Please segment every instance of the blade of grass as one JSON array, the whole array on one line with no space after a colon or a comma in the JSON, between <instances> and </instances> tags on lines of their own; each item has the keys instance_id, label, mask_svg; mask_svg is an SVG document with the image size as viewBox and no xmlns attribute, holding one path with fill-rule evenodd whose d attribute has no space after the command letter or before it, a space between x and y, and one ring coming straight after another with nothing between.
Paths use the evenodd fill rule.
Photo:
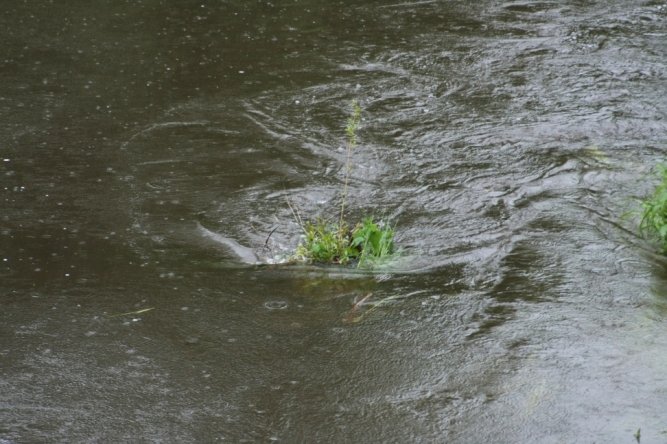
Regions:
<instances>
[{"instance_id":1,"label":"blade of grass","mask_svg":"<svg viewBox=\"0 0 667 444\"><path fill-rule=\"evenodd\" d=\"M109 315L109 317L118 317L131 315L135 315L147 312L152 310L156 308L154 307L149 307L151 308L146 308L135 311L117 314Z\"/></svg>"}]
</instances>

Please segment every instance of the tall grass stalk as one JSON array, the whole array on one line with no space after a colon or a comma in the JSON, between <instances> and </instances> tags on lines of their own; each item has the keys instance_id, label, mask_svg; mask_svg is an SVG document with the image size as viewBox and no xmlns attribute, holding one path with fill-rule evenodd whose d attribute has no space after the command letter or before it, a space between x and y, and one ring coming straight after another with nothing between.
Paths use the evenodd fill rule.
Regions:
<instances>
[{"instance_id":1,"label":"tall grass stalk","mask_svg":"<svg viewBox=\"0 0 667 444\"><path fill-rule=\"evenodd\" d=\"M344 216L348 190L349 177L352 169L352 153L356 145L357 132L361 121L361 108L357 101L353 99L352 104L352 113L347 121L346 130L347 139L346 144L346 158L345 175L341 206L339 221L339 226L343 228L344 222Z\"/></svg>"}]
</instances>

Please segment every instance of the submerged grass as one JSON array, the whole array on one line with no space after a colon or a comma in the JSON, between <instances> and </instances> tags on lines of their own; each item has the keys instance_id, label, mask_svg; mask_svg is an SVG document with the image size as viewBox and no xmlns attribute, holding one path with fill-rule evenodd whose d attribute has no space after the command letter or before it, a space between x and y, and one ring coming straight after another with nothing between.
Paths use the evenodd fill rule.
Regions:
<instances>
[{"instance_id":1,"label":"submerged grass","mask_svg":"<svg viewBox=\"0 0 667 444\"><path fill-rule=\"evenodd\" d=\"M661 165L658 170L661 177L661 181L657 186L653 194L642 201L642 216L640 224L640 230L642 234L657 238L661 244L662 252L667 254L667 166Z\"/></svg>"},{"instance_id":2,"label":"submerged grass","mask_svg":"<svg viewBox=\"0 0 667 444\"><path fill-rule=\"evenodd\" d=\"M346 144L346 155L345 176L342 193L339 218L337 222L332 222L321 219L311 222L303 222L298 212L291 207L297 221L304 233L304 238L297 248L293 259L300 262L342 264L347 264L356 261L358 267L375 265L378 260L388 258L394 251L394 228L380 221L376 222L374 217L366 217L351 228L345 219L345 213L347 201L349 178L352 167L352 154L357 142L357 132L361 122L361 108L357 102L353 101L351 114L347 121L346 130L347 139Z\"/></svg>"}]
</instances>

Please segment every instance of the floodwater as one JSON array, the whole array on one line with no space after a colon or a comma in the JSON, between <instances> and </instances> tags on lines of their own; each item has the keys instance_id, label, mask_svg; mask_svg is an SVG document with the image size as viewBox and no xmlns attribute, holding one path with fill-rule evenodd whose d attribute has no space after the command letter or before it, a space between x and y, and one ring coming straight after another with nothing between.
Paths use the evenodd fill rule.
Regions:
<instances>
[{"instance_id":1,"label":"floodwater","mask_svg":"<svg viewBox=\"0 0 667 444\"><path fill-rule=\"evenodd\" d=\"M655 187L654 170L667 150L667 3L663 1L339 1L299 0L198 2L145 0L134 2L11 2L0 12L0 193L0 443L75 442L257 442L654 443L667 441L667 259L655 253L657 245L637 235L637 200ZM266 259L295 247L300 235L290 204L305 218L336 214L345 171L344 126L353 98L363 106L363 121L353 159L348 207L352 218L374 213L394 223L403 256L395 264L372 273L328 267L247 264L239 250Z\"/></svg>"}]
</instances>

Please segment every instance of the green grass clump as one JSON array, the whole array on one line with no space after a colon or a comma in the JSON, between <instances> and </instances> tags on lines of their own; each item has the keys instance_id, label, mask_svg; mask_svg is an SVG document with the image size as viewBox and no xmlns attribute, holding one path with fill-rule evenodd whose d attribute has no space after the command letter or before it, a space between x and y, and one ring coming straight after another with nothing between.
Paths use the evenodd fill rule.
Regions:
<instances>
[{"instance_id":1,"label":"green grass clump","mask_svg":"<svg viewBox=\"0 0 667 444\"><path fill-rule=\"evenodd\" d=\"M368 217L351 229L344 223L328 223L322 220L315 222L306 222L302 227L305 234L303 241L299 245L295 253L295 259L302 262L317 263L347 264L356 261L358 266L373 263L380 259L385 258L394 252L394 232L393 228L376 223L372 217Z\"/></svg>"},{"instance_id":2,"label":"green grass clump","mask_svg":"<svg viewBox=\"0 0 667 444\"><path fill-rule=\"evenodd\" d=\"M661 181L657 186L653 194L642 201L642 218L640 224L640 231L644 234L659 238L663 253L667 253L667 166L659 166L659 172L661 176Z\"/></svg>"},{"instance_id":3,"label":"green grass clump","mask_svg":"<svg viewBox=\"0 0 667 444\"><path fill-rule=\"evenodd\" d=\"M352 233L351 245L355 248L359 249L360 253L358 258L360 266L367 262L385 258L394 252L394 230L389 226L384 226L374 222L373 217L367 217L360 223L355 228Z\"/></svg>"},{"instance_id":4,"label":"green grass clump","mask_svg":"<svg viewBox=\"0 0 667 444\"><path fill-rule=\"evenodd\" d=\"M319 220L315 222L306 222L302 227L306 236L296 249L296 256L298 260L309 262L334 263L344 264L358 256L358 251L351 245L350 240L351 235L348 228L340 225L327 223L326 221Z\"/></svg>"},{"instance_id":5,"label":"green grass clump","mask_svg":"<svg viewBox=\"0 0 667 444\"><path fill-rule=\"evenodd\" d=\"M361 122L361 108L357 102L352 101L352 112L347 121L345 131L347 136L345 173L340 208L340 213L337 222L329 222L320 219L315 222L303 222L298 212L290 205L296 220L304 231L304 238L297 248L293 259L300 262L346 264L356 261L357 266L376 263L380 259L386 258L394 252L394 232L393 228L380 222L376 222L373 217L367 217L352 227L345 221L345 212L347 200L349 178L352 167L352 153L357 143L357 132Z\"/></svg>"}]
</instances>

